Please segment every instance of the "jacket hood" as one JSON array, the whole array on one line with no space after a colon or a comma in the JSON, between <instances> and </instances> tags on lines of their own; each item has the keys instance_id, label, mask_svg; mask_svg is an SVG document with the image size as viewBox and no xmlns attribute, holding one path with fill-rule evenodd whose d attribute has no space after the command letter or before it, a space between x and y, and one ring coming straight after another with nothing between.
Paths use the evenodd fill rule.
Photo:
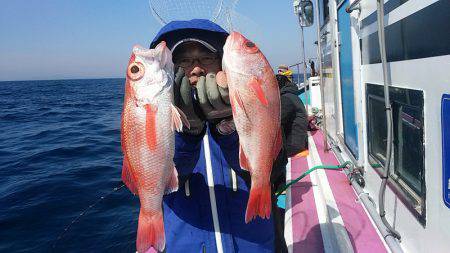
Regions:
<instances>
[{"instance_id":1,"label":"jacket hood","mask_svg":"<svg viewBox=\"0 0 450 253\"><path fill-rule=\"evenodd\" d=\"M295 84L289 82L280 89L280 94L282 95L287 93L291 93L298 96L298 95L302 94L301 93L298 88Z\"/></svg>"},{"instance_id":2,"label":"jacket hood","mask_svg":"<svg viewBox=\"0 0 450 253\"><path fill-rule=\"evenodd\" d=\"M204 41L214 47L217 51L222 52L227 36L229 35L228 32L218 25L211 21L206 19L191 19L193 20L179 21L173 21L169 23L162 27L151 43L149 48L154 48L160 41L165 41L169 49L171 49L179 42L186 39L191 39Z\"/></svg>"}]
</instances>

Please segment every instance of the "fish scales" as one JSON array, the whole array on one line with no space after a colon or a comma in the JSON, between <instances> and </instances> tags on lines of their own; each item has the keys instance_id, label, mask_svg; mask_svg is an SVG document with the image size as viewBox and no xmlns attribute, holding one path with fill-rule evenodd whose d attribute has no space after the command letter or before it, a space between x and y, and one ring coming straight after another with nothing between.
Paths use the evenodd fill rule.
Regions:
<instances>
[{"instance_id":1,"label":"fish scales","mask_svg":"<svg viewBox=\"0 0 450 253\"><path fill-rule=\"evenodd\" d=\"M242 168L248 170L251 176L251 186L245 219L247 223L256 217L269 218L271 210L271 193L270 176L273 163L281 148L280 105L280 95L278 85L272 69L265 57L256 45L237 32L233 32L227 39L224 49L223 65L230 92L230 100L232 107L233 117L240 140L240 164Z\"/></svg>"},{"instance_id":2,"label":"fish scales","mask_svg":"<svg viewBox=\"0 0 450 253\"><path fill-rule=\"evenodd\" d=\"M124 156L122 179L131 192L138 195L141 204L138 225L136 247L138 252L146 252L151 246L160 252L165 248L165 240L162 210L162 196L178 189L177 173L173 161L175 137L174 130L181 131L184 122L188 128L189 124L183 113L173 105L173 65L170 51L163 41L155 49L146 49L139 46L135 46L129 62L125 87L125 100L122 114L121 137L122 149Z\"/></svg>"}]
</instances>

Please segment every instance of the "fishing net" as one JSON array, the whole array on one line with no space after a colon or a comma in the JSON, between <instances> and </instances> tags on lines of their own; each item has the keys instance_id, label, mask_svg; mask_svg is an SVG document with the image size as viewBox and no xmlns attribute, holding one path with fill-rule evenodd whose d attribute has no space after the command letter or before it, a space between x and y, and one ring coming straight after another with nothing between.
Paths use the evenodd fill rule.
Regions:
<instances>
[{"instance_id":1,"label":"fishing net","mask_svg":"<svg viewBox=\"0 0 450 253\"><path fill-rule=\"evenodd\" d=\"M250 19L240 14L236 10L239 0L149 0L150 8L153 15L162 26L172 21L179 20L202 19L207 19L219 25L228 31L238 31L246 35L248 38L253 39L261 34L258 25Z\"/></svg>"},{"instance_id":2,"label":"fishing net","mask_svg":"<svg viewBox=\"0 0 450 253\"><path fill-rule=\"evenodd\" d=\"M199 19L208 19L215 22L220 14L222 16L227 6L226 5L231 1L221 0L154 0L149 0L150 6L152 13L159 22L164 25L174 20L188 20L196 18Z\"/></svg>"}]
</instances>

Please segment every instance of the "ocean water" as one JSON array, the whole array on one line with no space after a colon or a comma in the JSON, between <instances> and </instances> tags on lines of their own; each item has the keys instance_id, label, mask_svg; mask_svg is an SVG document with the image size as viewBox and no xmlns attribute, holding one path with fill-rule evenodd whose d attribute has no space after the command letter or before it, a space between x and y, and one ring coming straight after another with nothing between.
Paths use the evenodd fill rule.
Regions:
<instances>
[{"instance_id":1,"label":"ocean water","mask_svg":"<svg viewBox=\"0 0 450 253\"><path fill-rule=\"evenodd\" d=\"M135 252L135 243L139 204L139 200L124 187L111 194L88 211L64 233L62 238L57 240L64 230L84 210L104 196L112 192L114 188L122 185L121 178L122 156L120 142L120 123L125 79L95 79L93 80L67 80L0 82L0 252Z\"/></svg>"},{"instance_id":2,"label":"ocean water","mask_svg":"<svg viewBox=\"0 0 450 253\"><path fill-rule=\"evenodd\" d=\"M302 83L304 79L304 77L303 73L297 74L298 73L293 73L293 82L296 83ZM310 73L307 73L307 78L311 77L310 76Z\"/></svg>"},{"instance_id":3,"label":"ocean water","mask_svg":"<svg viewBox=\"0 0 450 253\"><path fill-rule=\"evenodd\" d=\"M60 240L56 240L66 227L86 208L121 184L121 170L122 156L120 144L120 118L123 100L124 79L99 79L88 80L0 82L0 252L134 252L139 204L139 200L124 187L110 195L85 214L67 232Z\"/></svg>"}]
</instances>

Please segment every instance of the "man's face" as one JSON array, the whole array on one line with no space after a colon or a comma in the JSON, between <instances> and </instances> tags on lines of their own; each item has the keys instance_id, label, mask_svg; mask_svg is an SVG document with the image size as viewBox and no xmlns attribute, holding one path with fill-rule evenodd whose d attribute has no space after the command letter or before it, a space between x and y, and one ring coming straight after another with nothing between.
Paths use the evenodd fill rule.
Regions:
<instances>
[{"instance_id":1,"label":"man's face","mask_svg":"<svg viewBox=\"0 0 450 253\"><path fill-rule=\"evenodd\" d=\"M209 73L213 73L215 74L221 70L221 59L217 53L213 53L201 44L196 42L186 42L178 47L175 51L173 57L174 64L176 69L179 67L183 68L187 77L189 78L191 85L196 85L197 82L200 76L205 76Z\"/></svg>"},{"instance_id":2,"label":"man's face","mask_svg":"<svg viewBox=\"0 0 450 253\"><path fill-rule=\"evenodd\" d=\"M288 70L288 69L283 68L279 68L278 70L278 74L282 74Z\"/></svg>"}]
</instances>

